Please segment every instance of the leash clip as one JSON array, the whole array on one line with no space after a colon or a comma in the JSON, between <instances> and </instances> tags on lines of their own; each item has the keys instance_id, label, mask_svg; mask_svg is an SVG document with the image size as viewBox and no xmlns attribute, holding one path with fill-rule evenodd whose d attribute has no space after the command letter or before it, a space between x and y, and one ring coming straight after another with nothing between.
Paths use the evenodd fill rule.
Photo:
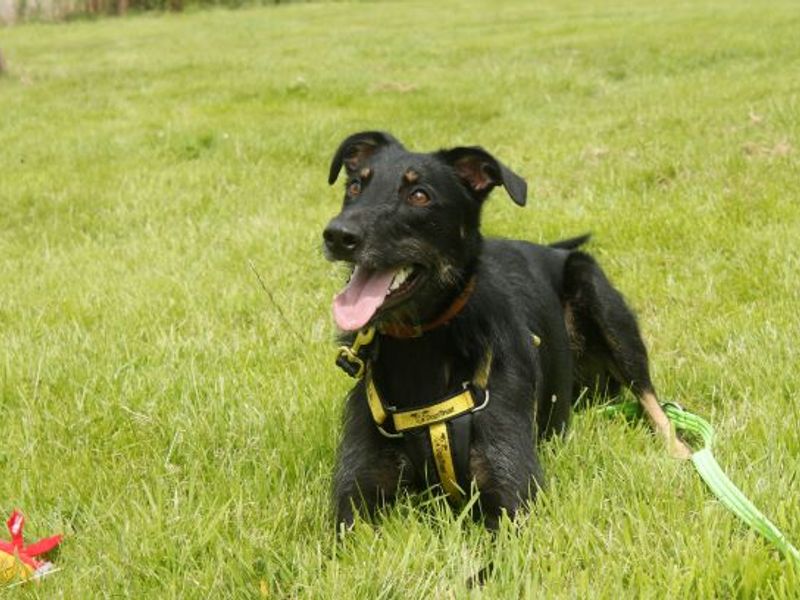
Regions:
<instances>
[{"instance_id":1,"label":"leash clip","mask_svg":"<svg viewBox=\"0 0 800 600\"><path fill-rule=\"evenodd\" d=\"M356 379L362 379L364 373L365 365L364 361L355 354L352 349L346 346L342 346L338 348L336 358L336 365L344 371L349 376Z\"/></svg>"},{"instance_id":2,"label":"leash clip","mask_svg":"<svg viewBox=\"0 0 800 600\"><path fill-rule=\"evenodd\" d=\"M375 331L375 327L369 327L359 331L352 345L348 347L343 345L338 348L335 361L336 365L344 371L349 376L358 380L362 379L364 375L366 365L365 360L366 348L374 341Z\"/></svg>"}]
</instances>

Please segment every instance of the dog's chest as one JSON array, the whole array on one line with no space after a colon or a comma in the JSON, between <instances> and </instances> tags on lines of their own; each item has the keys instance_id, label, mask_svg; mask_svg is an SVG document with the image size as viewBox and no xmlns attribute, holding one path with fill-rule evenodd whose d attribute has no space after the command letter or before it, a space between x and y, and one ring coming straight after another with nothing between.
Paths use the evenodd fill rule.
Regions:
<instances>
[{"instance_id":1,"label":"dog's chest","mask_svg":"<svg viewBox=\"0 0 800 600\"><path fill-rule=\"evenodd\" d=\"M421 487L440 484L452 501L461 501L469 490L471 477L470 458L472 448L473 410L485 408L488 397L486 390L491 353L487 352L481 364L473 370L469 368L464 357L450 351L448 346L442 342L422 343L418 340L400 341L392 340L382 347L370 369L369 393L372 404L380 403L387 412L394 414L395 433L395 448L409 461L413 477ZM398 423L408 423L410 415L419 420L420 426L400 427Z\"/></svg>"},{"instance_id":2,"label":"dog's chest","mask_svg":"<svg viewBox=\"0 0 800 600\"><path fill-rule=\"evenodd\" d=\"M468 379L467 367L442 340L401 340L381 339L378 357L374 364L376 379L381 388L386 402L398 408L409 408L421 405L443 396L457 388L463 382L458 378Z\"/></svg>"}]
</instances>

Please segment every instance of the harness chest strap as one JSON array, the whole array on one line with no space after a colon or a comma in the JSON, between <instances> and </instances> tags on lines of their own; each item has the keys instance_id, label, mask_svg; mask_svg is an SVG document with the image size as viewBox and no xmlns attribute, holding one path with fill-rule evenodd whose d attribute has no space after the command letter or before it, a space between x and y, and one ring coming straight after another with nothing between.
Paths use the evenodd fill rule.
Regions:
<instances>
[{"instance_id":1,"label":"harness chest strap","mask_svg":"<svg viewBox=\"0 0 800 600\"><path fill-rule=\"evenodd\" d=\"M438 422L427 427L438 477L440 482L448 497L460 501L465 497L465 484L459 485L458 478L454 464L453 455L446 422Z\"/></svg>"},{"instance_id":2,"label":"harness chest strap","mask_svg":"<svg viewBox=\"0 0 800 600\"><path fill-rule=\"evenodd\" d=\"M387 408L381 399L369 368L366 369L366 392L369 409L380 432L387 437L404 437L413 462L427 462L425 456L432 458L439 481L449 497L454 500L462 500L469 487L469 452L471 437L471 414L485 407L490 396L486 388L491 367L492 353L487 351L471 383L465 383L462 391L435 403L412 409L399 411ZM394 432L387 431L386 425L391 425Z\"/></svg>"}]
</instances>

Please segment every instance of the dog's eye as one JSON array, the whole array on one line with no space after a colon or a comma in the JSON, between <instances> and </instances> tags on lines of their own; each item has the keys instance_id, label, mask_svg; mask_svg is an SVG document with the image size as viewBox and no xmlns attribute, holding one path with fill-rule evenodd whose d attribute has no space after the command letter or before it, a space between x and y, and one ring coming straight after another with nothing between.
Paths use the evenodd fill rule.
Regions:
<instances>
[{"instance_id":1,"label":"dog's eye","mask_svg":"<svg viewBox=\"0 0 800 600\"><path fill-rule=\"evenodd\" d=\"M420 207L428 205L430 202L430 197L423 190L417 189L410 193L408 197L408 201L411 205Z\"/></svg>"},{"instance_id":2,"label":"dog's eye","mask_svg":"<svg viewBox=\"0 0 800 600\"><path fill-rule=\"evenodd\" d=\"M349 183L347 189L347 194L352 197L358 196L360 193L362 188L360 182L356 180Z\"/></svg>"}]
</instances>

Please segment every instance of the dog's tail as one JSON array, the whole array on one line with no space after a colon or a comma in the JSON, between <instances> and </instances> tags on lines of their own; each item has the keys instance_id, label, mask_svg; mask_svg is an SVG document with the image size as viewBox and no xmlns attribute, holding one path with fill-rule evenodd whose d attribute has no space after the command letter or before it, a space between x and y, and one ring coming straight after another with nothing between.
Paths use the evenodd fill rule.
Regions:
<instances>
[{"instance_id":1,"label":"dog's tail","mask_svg":"<svg viewBox=\"0 0 800 600\"><path fill-rule=\"evenodd\" d=\"M570 250L575 250L589 241L591 237L591 233L587 233L580 236L559 241L549 244L550 247L559 249Z\"/></svg>"}]
</instances>

